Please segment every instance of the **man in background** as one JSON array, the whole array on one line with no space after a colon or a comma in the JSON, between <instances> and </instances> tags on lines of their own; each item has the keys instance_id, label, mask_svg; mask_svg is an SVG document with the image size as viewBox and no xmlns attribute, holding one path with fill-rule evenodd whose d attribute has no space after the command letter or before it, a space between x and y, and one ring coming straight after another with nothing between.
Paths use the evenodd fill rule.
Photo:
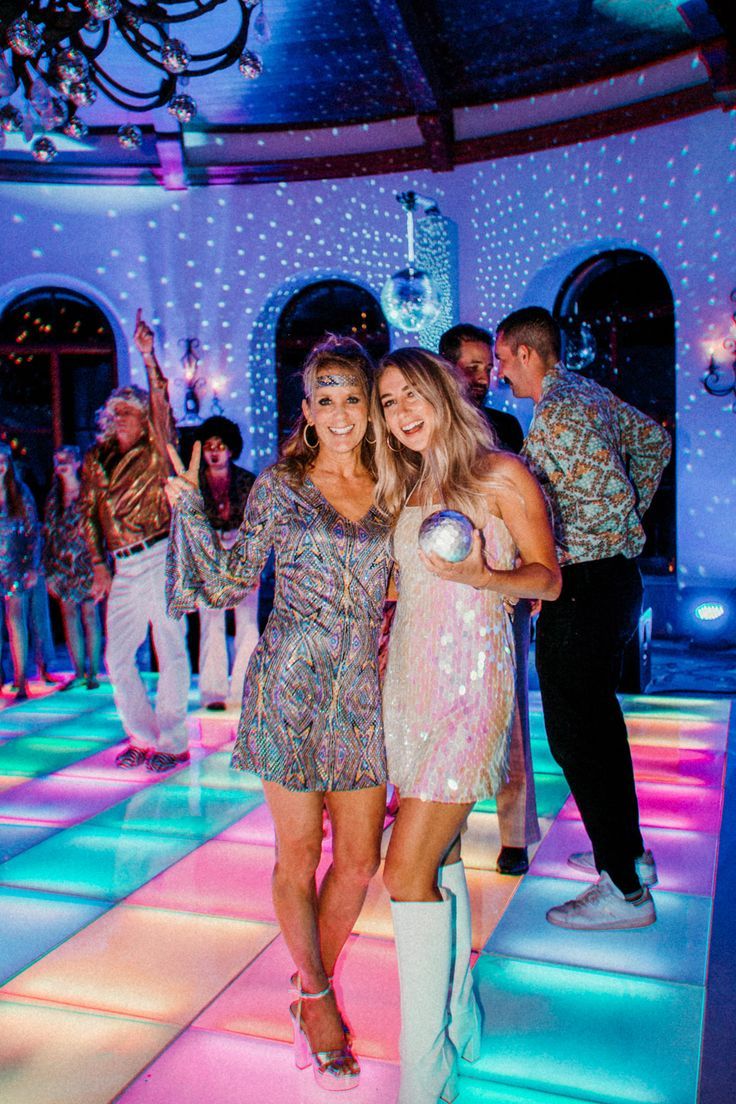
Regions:
<instances>
[{"instance_id":1,"label":"man in background","mask_svg":"<svg viewBox=\"0 0 736 1104\"><path fill-rule=\"evenodd\" d=\"M644 850L627 729L616 694L625 647L638 625L643 587L636 560L646 541L641 519L649 506L672 450L669 435L660 425L595 382L565 368L560 362L560 331L550 312L538 306L514 311L498 325L495 352L500 374L510 384L516 398L532 398L536 410L522 451L544 490L552 513L557 550L563 577L562 593L555 602L543 602L537 628L536 660L549 748L563 770L593 846L592 868L600 873L598 881L577 898L548 910L548 922L577 930L606 930L645 927L657 919L649 887L658 880L652 854ZM570 857L574 866L589 856L584 852Z\"/></svg>"}]
</instances>

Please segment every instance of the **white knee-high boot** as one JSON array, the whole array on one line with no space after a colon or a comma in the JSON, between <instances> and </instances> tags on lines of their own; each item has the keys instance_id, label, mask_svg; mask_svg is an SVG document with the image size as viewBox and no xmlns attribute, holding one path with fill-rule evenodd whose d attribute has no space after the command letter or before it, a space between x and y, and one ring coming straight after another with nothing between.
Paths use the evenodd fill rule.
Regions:
<instances>
[{"instance_id":1,"label":"white knee-high boot","mask_svg":"<svg viewBox=\"0 0 736 1104\"><path fill-rule=\"evenodd\" d=\"M469 1062L474 1062L480 1057L481 1027L481 1010L474 991L470 961L472 946L470 900L463 861L439 868L439 885L452 894L454 909L454 934L453 957L450 986L450 1013L449 1036L459 1055Z\"/></svg>"},{"instance_id":2,"label":"white knee-high boot","mask_svg":"<svg viewBox=\"0 0 736 1104\"><path fill-rule=\"evenodd\" d=\"M456 1097L456 1053L447 1035L448 1017L447 1011L451 971L452 903L445 893L439 902L391 902L400 981L401 1033L400 1042L401 1074L398 1104L437 1104L440 1100L450 1103Z\"/></svg>"}]
</instances>

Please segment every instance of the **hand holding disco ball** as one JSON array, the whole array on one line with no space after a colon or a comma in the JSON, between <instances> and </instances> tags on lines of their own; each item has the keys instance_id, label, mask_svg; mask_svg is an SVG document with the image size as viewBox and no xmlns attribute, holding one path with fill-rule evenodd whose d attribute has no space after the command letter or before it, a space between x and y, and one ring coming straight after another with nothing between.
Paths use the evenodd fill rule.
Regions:
<instances>
[{"instance_id":1,"label":"hand holding disco ball","mask_svg":"<svg viewBox=\"0 0 736 1104\"><path fill-rule=\"evenodd\" d=\"M418 537L419 554L428 571L433 575L448 581L462 583L479 589L489 585L489 570L483 554L481 537L468 517L455 510L440 510L427 517L421 524Z\"/></svg>"},{"instance_id":2,"label":"hand holding disco ball","mask_svg":"<svg viewBox=\"0 0 736 1104\"><path fill-rule=\"evenodd\" d=\"M433 553L446 562L457 563L466 559L472 547L474 528L472 522L462 513L452 510L441 510L425 518L420 527L418 538L419 548L428 556Z\"/></svg>"}]
</instances>

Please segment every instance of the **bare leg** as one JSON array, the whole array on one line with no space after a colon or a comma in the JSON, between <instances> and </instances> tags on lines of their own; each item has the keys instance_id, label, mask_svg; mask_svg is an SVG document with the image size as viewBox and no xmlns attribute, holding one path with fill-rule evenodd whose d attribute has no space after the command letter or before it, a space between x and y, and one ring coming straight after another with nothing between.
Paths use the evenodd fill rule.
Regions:
<instances>
[{"instance_id":1,"label":"bare leg","mask_svg":"<svg viewBox=\"0 0 736 1104\"><path fill-rule=\"evenodd\" d=\"M472 803L460 805L421 801L415 798L402 798L400 808L395 822L386 860L384 881L391 897L396 901L437 901L441 899L437 884L438 867L443 860L450 862L451 850L472 807Z\"/></svg>"},{"instance_id":2,"label":"bare leg","mask_svg":"<svg viewBox=\"0 0 736 1104\"><path fill-rule=\"evenodd\" d=\"M380 865L380 845L385 809L386 792L385 785L357 791L327 793L325 799L332 825L333 845L333 861L321 884L319 894L319 927L322 961L329 977L333 974L336 962L348 936L352 930L362 907L370 881Z\"/></svg>"},{"instance_id":3,"label":"bare leg","mask_svg":"<svg viewBox=\"0 0 736 1104\"><path fill-rule=\"evenodd\" d=\"M26 592L4 598L6 623L13 669L14 682L18 689L19 697L25 697L27 692L26 679L26 666L28 646L28 636L27 617L29 601Z\"/></svg>"},{"instance_id":4,"label":"bare leg","mask_svg":"<svg viewBox=\"0 0 736 1104\"><path fill-rule=\"evenodd\" d=\"M318 792L291 792L276 783L265 781L263 787L276 830L276 857L272 885L274 906L281 930L298 972L303 989L310 993L320 992L328 986L328 976L321 956L315 876L321 855L322 841L322 814L325 794ZM302 1019L313 1051L338 1050L345 1046L343 1027L334 996L332 992L321 1000L303 1002Z\"/></svg>"},{"instance_id":5,"label":"bare leg","mask_svg":"<svg viewBox=\"0 0 736 1104\"><path fill-rule=\"evenodd\" d=\"M81 609L87 656L87 673L90 678L95 679L99 673L100 667L101 645L102 633L98 606L92 600L87 600L81 603Z\"/></svg>"},{"instance_id":6,"label":"bare leg","mask_svg":"<svg viewBox=\"0 0 736 1104\"><path fill-rule=\"evenodd\" d=\"M80 606L77 602L68 600L60 600L63 625L67 648L73 666L75 678L80 678L84 676L84 648L80 612Z\"/></svg>"}]
</instances>

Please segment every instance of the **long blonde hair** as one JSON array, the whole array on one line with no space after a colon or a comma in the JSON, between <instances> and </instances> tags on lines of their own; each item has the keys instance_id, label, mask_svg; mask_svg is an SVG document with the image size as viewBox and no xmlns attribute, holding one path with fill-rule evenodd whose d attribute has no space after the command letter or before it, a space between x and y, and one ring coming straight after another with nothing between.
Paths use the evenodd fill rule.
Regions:
<instances>
[{"instance_id":1,"label":"long blonde hair","mask_svg":"<svg viewBox=\"0 0 736 1104\"><path fill-rule=\"evenodd\" d=\"M375 366L369 354L360 343L351 338L330 334L325 340L314 347L308 355L301 374L304 394L308 402L314 392L316 379L320 372L330 371L356 376L369 405L374 384ZM311 448L305 443L304 434L308 423L301 411L295 424L281 449L279 458L274 467L291 485L298 486L302 484L316 458L318 447ZM365 467L375 479L376 472L375 459L375 439L369 440L366 433L361 443L361 459Z\"/></svg>"},{"instance_id":2,"label":"long blonde hair","mask_svg":"<svg viewBox=\"0 0 736 1104\"><path fill-rule=\"evenodd\" d=\"M422 484L429 488L435 503L464 513L482 528L487 516L485 496L489 488L488 463L489 453L498 448L492 432L482 415L466 396L464 379L449 362L428 350L420 348L402 348L387 354L379 362L372 399L372 421L376 436L377 500L379 506L395 520L415 485ZM435 414L435 424L430 447L423 455L404 447L388 430L380 397L381 377L390 366L397 368L414 390L430 404Z\"/></svg>"}]
</instances>

